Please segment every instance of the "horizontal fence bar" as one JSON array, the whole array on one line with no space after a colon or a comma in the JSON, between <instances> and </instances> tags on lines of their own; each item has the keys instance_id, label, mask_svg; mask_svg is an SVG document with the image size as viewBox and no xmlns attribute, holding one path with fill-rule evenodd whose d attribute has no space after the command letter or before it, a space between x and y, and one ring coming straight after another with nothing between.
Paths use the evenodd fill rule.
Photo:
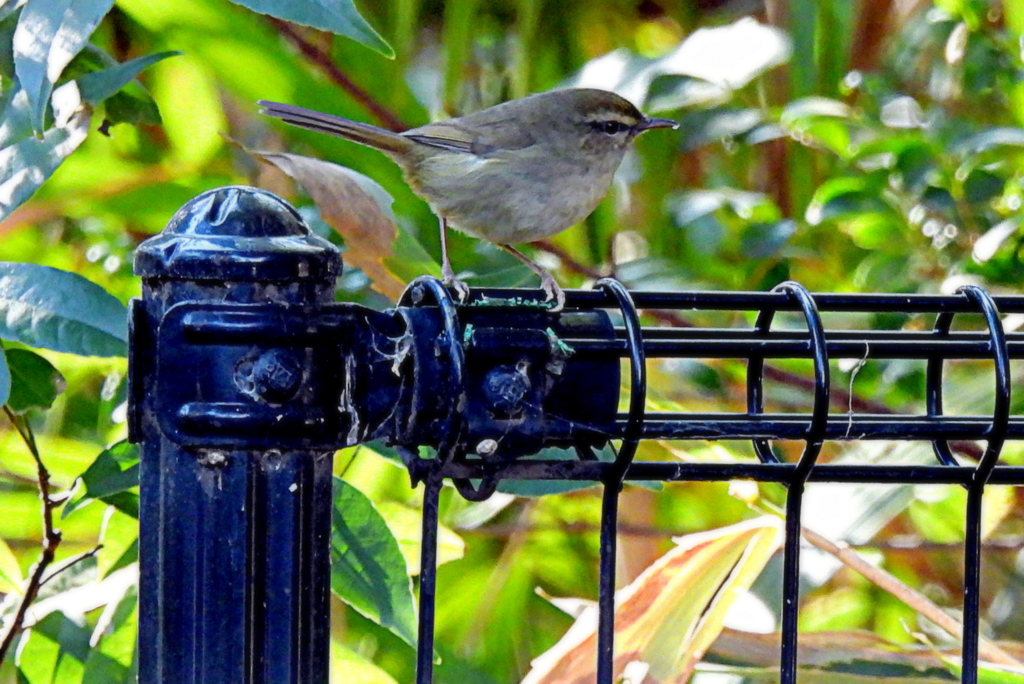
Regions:
<instances>
[{"instance_id":1,"label":"horizontal fence bar","mask_svg":"<svg viewBox=\"0 0 1024 684\"><path fill-rule=\"evenodd\" d=\"M953 313L978 314L978 307L963 295L826 293L811 294L819 312L898 313ZM758 311L771 308L780 311L800 311L800 307L786 292L726 292L708 291L662 292L630 291L637 309L744 311ZM471 292L468 303L482 305L492 300L542 301L545 295L542 291L516 288L497 288ZM566 290L566 307L571 308L617 308L616 300L601 290ZM1002 314L1024 312L1024 295L997 295L992 298Z\"/></svg>"},{"instance_id":2,"label":"horizontal fence bar","mask_svg":"<svg viewBox=\"0 0 1024 684\"><path fill-rule=\"evenodd\" d=\"M767 358L813 358L812 344L805 339L775 339L750 336L746 338L684 341L680 340L645 340L643 347L648 357L665 358L748 358L752 356ZM949 341L937 339L923 340L881 340L873 342L860 339L826 339L826 348L830 359L992 359L991 345L986 341ZM628 356L628 344L623 340L589 340L567 339L562 341L576 352L589 357ZM1009 341L1008 347L1011 358L1024 358L1024 340Z\"/></svg>"},{"instance_id":3,"label":"horizontal fence bar","mask_svg":"<svg viewBox=\"0 0 1024 684\"><path fill-rule=\"evenodd\" d=\"M791 481L796 469L796 463L767 464L758 462L742 463L711 463L633 462L626 476L626 481L716 481L749 480L784 483ZM969 484L976 468L970 466L906 465L868 465L820 464L811 470L808 482L821 483L932 484ZM440 470L443 478L480 479L497 476L502 480L563 480L600 482L614 465L609 462L544 460L518 462L504 466L474 461L447 464ZM1024 466L996 466L988 483L998 485L1024 485Z\"/></svg>"},{"instance_id":4,"label":"horizontal fence bar","mask_svg":"<svg viewBox=\"0 0 1024 684\"><path fill-rule=\"evenodd\" d=\"M745 330L713 328L643 328L644 350L649 357L670 358L747 358L754 356L769 358L812 358L813 349L806 332L789 330L774 331L761 335ZM830 359L992 359L992 351L989 334L980 332L959 332L943 335L929 331L894 331L826 330L826 348ZM628 344L625 339L605 340L568 338L562 341L576 353L589 357L628 357ZM1007 334L1010 358L1024 358L1024 334Z\"/></svg>"},{"instance_id":5,"label":"horizontal fence bar","mask_svg":"<svg viewBox=\"0 0 1024 684\"><path fill-rule=\"evenodd\" d=\"M773 439L803 440L812 421L809 414L681 413L651 412L646 415L643 434L645 439ZM846 441L865 440L986 439L993 423L991 416L930 417L918 415L884 414L830 414L825 429L824 439ZM1010 439L1024 439L1024 415L1010 418L1006 437ZM612 432L617 439L624 426L625 416L621 414Z\"/></svg>"}]
</instances>

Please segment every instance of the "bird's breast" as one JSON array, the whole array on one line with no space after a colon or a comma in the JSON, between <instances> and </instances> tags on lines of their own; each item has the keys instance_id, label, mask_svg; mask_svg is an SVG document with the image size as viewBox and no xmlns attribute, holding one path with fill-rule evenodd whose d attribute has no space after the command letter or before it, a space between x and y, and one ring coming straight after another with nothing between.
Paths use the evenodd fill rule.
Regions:
<instances>
[{"instance_id":1,"label":"bird's breast","mask_svg":"<svg viewBox=\"0 0 1024 684\"><path fill-rule=\"evenodd\" d=\"M429 204L436 214L448 220L450 226L476 237L500 244L521 244L551 237L580 221L591 213L608 191L614 170L595 169L589 166L536 155L509 154L484 157L469 154L446 153L433 155L405 171L411 188Z\"/></svg>"}]
</instances>

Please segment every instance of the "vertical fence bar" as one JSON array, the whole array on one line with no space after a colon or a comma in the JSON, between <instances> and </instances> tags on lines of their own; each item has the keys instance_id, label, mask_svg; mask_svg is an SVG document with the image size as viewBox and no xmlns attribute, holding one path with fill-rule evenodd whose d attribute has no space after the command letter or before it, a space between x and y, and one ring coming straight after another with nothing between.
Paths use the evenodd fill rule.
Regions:
<instances>
[{"instance_id":1,"label":"vertical fence bar","mask_svg":"<svg viewBox=\"0 0 1024 684\"><path fill-rule=\"evenodd\" d=\"M962 653L962 683L967 684L978 684L979 639L980 635L980 596L981 540L982 503L984 488L984 482L978 486L970 486L967 494L965 540L964 601L964 623Z\"/></svg>"},{"instance_id":2,"label":"vertical fence bar","mask_svg":"<svg viewBox=\"0 0 1024 684\"><path fill-rule=\"evenodd\" d=\"M800 575L801 514L804 484L801 480L790 484L787 494L785 530L782 621L780 677L782 684L795 684L797 680L798 652L798 631Z\"/></svg>"},{"instance_id":3,"label":"vertical fence bar","mask_svg":"<svg viewBox=\"0 0 1024 684\"><path fill-rule=\"evenodd\" d=\"M977 285L967 285L958 291L979 307L985 319L990 337L990 348L995 366L995 399L987 446L969 483L966 508L964 598L964 628L962 652L962 681L966 684L976 684L979 676L978 669L980 625L981 528L984 489L997 463L1004 444L1008 428L1012 389L1008 343L998 309L991 296ZM941 375L938 380L941 386Z\"/></svg>"},{"instance_id":4,"label":"vertical fence bar","mask_svg":"<svg viewBox=\"0 0 1024 684\"><path fill-rule=\"evenodd\" d=\"M614 675L615 583L617 556L617 526L619 483L606 483L603 490L600 538L598 647L596 680L598 684L612 684Z\"/></svg>"},{"instance_id":5,"label":"vertical fence bar","mask_svg":"<svg viewBox=\"0 0 1024 684\"><path fill-rule=\"evenodd\" d=\"M612 684L614 674L615 598L618 498L624 479L636 454L643 428L647 385L646 362L639 316L631 296L622 284L612 278L598 280L597 285L616 300L621 311L626 332L630 359L631 387L629 408L624 437L615 461L615 467L611 469L603 484L599 586L599 614L597 660L597 684Z\"/></svg>"},{"instance_id":6,"label":"vertical fence bar","mask_svg":"<svg viewBox=\"0 0 1024 684\"><path fill-rule=\"evenodd\" d=\"M272 407L275 416L286 417L304 379L311 374L305 349L253 340L196 343L186 332L176 335L166 321L183 308L234 302L311 307L331 301L340 260L330 243L310 235L295 210L274 195L251 188L227 187L202 194L179 211L162 234L143 243L136 252L135 272L143 277L143 298L133 303L130 379L132 439L141 442L139 681L143 684L325 684L328 680L331 487L331 451L278 449L272 439L262 444L250 434L225 437L222 406L233 416ZM185 436L176 429L185 401L212 409L194 414L193 431ZM219 438L222 448L204 448L191 445L201 439Z\"/></svg>"},{"instance_id":7,"label":"vertical fence bar","mask_svg":"<svg viewBox=\"0 0 1024 684\"><path fill-rule=\"evenodd\" d=\"M443 482L438 469L434 468L424 480L425 489L423 498L421 551L419 610L416 680L417 684L431 684L433 672L437 561L437 541L439 518L439 498Z\"/></svg>"}]
</instances>

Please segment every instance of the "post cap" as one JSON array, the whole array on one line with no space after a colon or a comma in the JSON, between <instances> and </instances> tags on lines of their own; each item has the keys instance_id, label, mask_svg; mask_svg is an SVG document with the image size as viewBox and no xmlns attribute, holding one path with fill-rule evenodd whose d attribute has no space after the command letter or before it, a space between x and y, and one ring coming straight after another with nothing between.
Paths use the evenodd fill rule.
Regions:
<instances>
[{"instance_id":1,"label":"post cap","mask_svg":"<svg viewBox=\"0 0 1024 684\"><path fill-rule=\"evenodd\" d=\"M146 240L135 250L134 274L144 277L166 277L194 280L285 281L334 278L340 270L341 262L339 250L327 240L311 233L294 207L280 197L261 189L247 186L228 186L204 192L192 199L179 210L160 234Z\"/></svg>"}]
</instances>

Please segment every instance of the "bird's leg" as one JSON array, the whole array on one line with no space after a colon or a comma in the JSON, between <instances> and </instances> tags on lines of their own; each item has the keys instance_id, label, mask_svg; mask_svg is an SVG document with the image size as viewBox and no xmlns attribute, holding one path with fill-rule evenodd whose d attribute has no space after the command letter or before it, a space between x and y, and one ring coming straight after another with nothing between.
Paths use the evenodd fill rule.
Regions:
<instances>
[{"instance_id":1,"label":"bird's leg","mask_svg":"<svg viewBox=\"0 0 1024 684\"><path fill-rule=\"evenodd\" d=\"M528 267L541 278L541 286L547 296L546 300L550 302L553 298L556 302L555 306L550 309L551 312L557 312L563 310L565 303L565 294L552 275L516 249L508 245L497 245L502 249L513 255Z\"/></svg>"},{"instance_id":2,"label":"bird's leg","mask_svg":"<svg viewBox=\"0 0 1024 684\"><path fill-rule=\"evenodd\" d=\"M442 281L444 285L449 286L455 289L459 297L460 302L465 302L470 293L469 287L462 281L457 279L451 266L448 254L447 245L447 222L445 218L439 216L440 239L442 258L442 264L441 268L443 277Z\"/></svg>"}]
</instances>

